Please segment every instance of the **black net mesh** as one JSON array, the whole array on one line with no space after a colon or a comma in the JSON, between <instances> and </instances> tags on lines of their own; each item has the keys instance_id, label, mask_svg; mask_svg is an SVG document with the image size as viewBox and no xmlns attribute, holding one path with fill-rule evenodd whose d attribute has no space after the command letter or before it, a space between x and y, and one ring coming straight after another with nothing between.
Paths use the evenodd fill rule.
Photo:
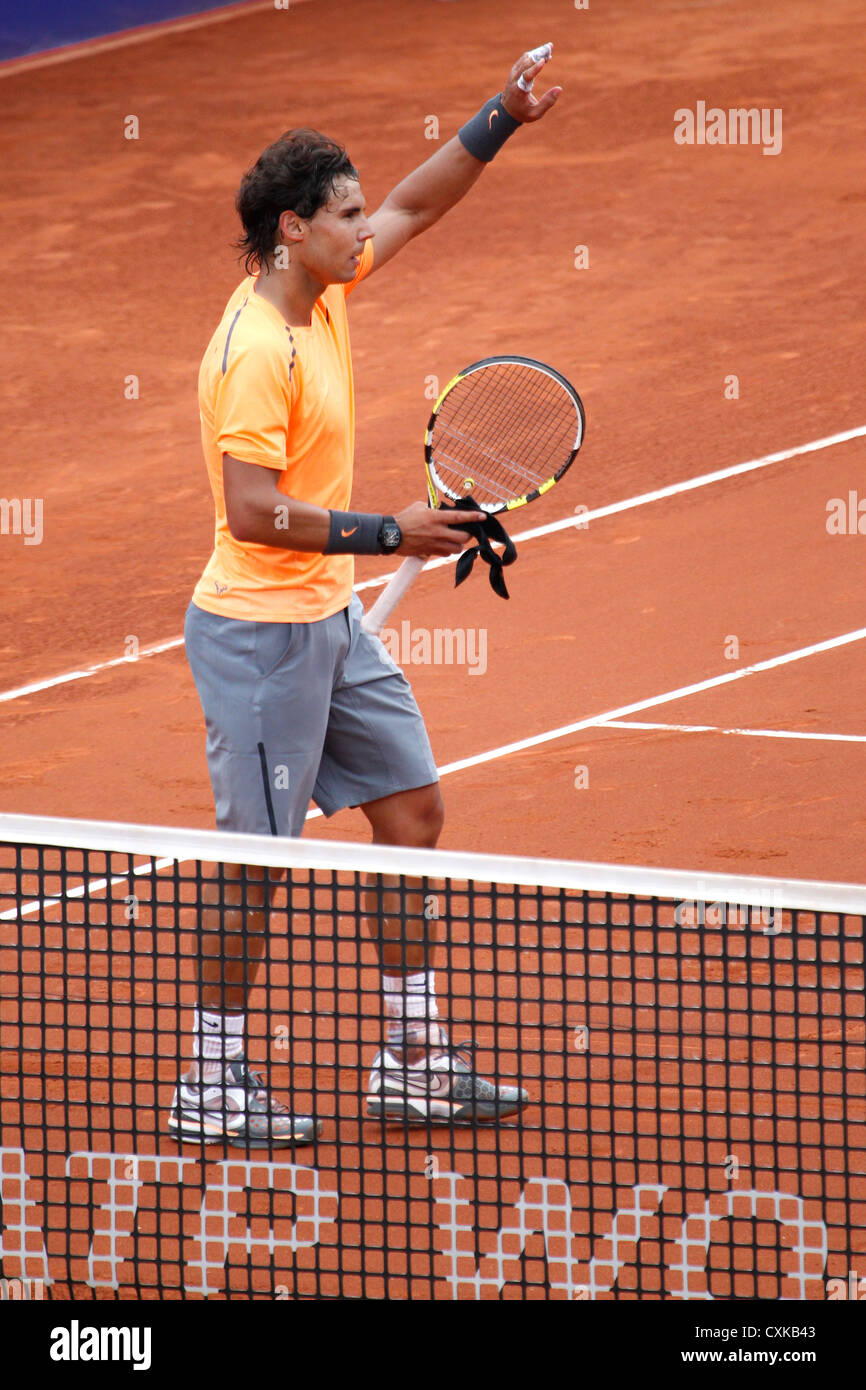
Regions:
<instances>
[{"instance_id":1,"label":"black net mesh","mask_svg":"<svg viewBox=\"0 0 866 1390\"><path fill-rule=\"evenodd\" d=\"M436 975L441 1013L454 1040L472 1039L471 1066L480 1076L528 1090L529 1102L518 1116L472 1125L383 1123L366 1115L369 1071L384 1035L371 880L362 872L290 868L271 909L264 966L249 1001L246 1055L287 1106L322 1123L314 1142L283 1150L177 1142L166 1128L179 1071L188 1064L203 905L246 890L222 865L18 843L0 844L1 1274L54 1298L743 1299L824 1299L828 1281L863 1263L865 1197L863 917L838 912L710 906L673 898L477 881L443 876L386 888L406 916L423 914L444 934Z\"/></svg>"}]
</instances>

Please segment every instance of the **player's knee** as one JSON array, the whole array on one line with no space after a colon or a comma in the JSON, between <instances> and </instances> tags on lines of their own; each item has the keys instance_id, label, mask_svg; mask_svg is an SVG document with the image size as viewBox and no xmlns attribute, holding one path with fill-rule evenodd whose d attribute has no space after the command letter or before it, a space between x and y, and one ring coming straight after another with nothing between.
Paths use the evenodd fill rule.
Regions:
<instances>
[{"instance_id":1,"label":"player's knee","mask_svg":"<svg viewBox=\"0 0 866 1390\"><path fill-rule=\"evenodd\" d=\"M400 845L410 847L432 847L436 844L444 822L444 806L437 782L427 786L395 794L362 807L373 829L374 843Z\"/></svg>"},{"instance_id":2,"label":"player's knee","mask_svg":"<svg viewBox=\"0 0 866 1390\"><path fill-rule=\"evenodd\" d=\"M413 844L420 846L430 847L436 845L444 824L444 804L438 783L423 789L424 795L418 798L414 808L414 829Z\"/></svg>"}]
</instances>

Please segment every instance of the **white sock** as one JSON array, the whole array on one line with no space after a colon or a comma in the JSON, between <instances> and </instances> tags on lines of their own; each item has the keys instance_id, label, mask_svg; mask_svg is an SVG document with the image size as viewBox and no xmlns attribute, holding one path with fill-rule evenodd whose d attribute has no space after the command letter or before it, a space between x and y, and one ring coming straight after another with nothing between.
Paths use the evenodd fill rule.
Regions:
<instances>
[{"instance_id":1,"label":"white sock","mask_svg":"<svg viewBox=\"0 0 866 1390\"><path fill-rule=\"evenodd\" d=\"M194 1013L193 1036L194 1057L201 1059L201 1077L203 1081L214 1081L222 1075L224 1063L242 1056L244 1051L245 1014L223 1014L211 1011L196 1009Z\"/></svg>"},{"instance_id":2,"label":"white sock","mask_svg":"<svg viewBox=\"0 0 866 1390\"><path fill-rule=\"evenodd\" d=\"M439 1037L435 1022L439 1015L436 996L435 971L430 970L408 975L382 976L386 1016L388 1021L387 1038L389 1044L400 1047L405 1045L416 1046L435 1041Z\"/></svg>"}]
</instances>

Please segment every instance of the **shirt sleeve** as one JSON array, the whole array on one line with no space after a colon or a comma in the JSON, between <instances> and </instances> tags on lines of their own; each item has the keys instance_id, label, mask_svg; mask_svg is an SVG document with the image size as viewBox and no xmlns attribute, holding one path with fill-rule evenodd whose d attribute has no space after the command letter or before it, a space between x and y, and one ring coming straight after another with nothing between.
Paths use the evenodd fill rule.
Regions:
<instances>
[{"instance_id":1,"label":"shirt sleeve","mask_svg":"<svg viewBox=\"0 0 866 1390\"><path fill-rule=\"evenodd\" d=\"M214 440L219 452L284 472L287 465L288 437L292 403L292 386L285 361L265 343L234 348L229 354L226 368L217 387L214 411Z\"/></svg>"},{"instance_id":2,"label":"shirt sleeve","mask_svg":"<svg viewBox=\"0 0 866 1390\"><path fill-rule=\"evenodd\" d=\"M345 296L349 295L363 279L371 273L374 261L374 254L373 239L371 238L365 242L358 270L352 280L343 286Z\"/></svg>"}]
</instances>

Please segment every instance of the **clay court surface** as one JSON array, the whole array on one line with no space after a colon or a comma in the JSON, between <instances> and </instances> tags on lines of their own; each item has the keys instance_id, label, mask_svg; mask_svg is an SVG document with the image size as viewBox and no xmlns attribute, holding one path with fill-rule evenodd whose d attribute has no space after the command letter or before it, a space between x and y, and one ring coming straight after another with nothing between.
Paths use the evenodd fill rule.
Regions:
<instances>
[{"instance_id":1,"label":"clay court surface","mask_svg":"<svg viewBox=\"0 0 866 1390\"><path fill-rule=\"evenodd\" d=\"M864 40L858 5L748 4L570 7L541 3L310 3L263 10L51 66L4 71L1 147L5 175L4 496L44 497L44 543L1 538L3 690L124 656L131 635L143 648L179 636L189 595L210 550L211 509L198 437L195 379L202 349L239 274L231 250L237 177L269 139L291 124L310 122L344 140L361 171L370 207L431 150L424 118L438 114L443 138L501 81L519 47L551 37L562 100L542 125L519 133L464 204L355 295L351 310L358 402L356 506L381 511L420 496L425 385L490 352L516 350L551 361L575 382L587 405L587 443L565 484L512 520L516 531L863 426L861 346L864 315L861 80ZM861 438L523 544L507 606L478 577L455 594L449 569L424 576L397 617L416 626L486 628L487 672L433 665L409 668L440 765L844 634L862 625L863 536L827 534L827 500L858 488L866 445ZM862 743L596 727L447 777L444 846L852 881L864 878ZM207 826L213 823L199 706L182 647L2 704L3 810ZM863 641L634 715L646 722L862 735ZM675 109L707 105L783 108L783 153L766 157L758 146L678 146L673 139ZM309 832L346 839L364 835L360 813L345 812ZM139 115L140 140L123 139L125 115ZM362 560L359 580L383 573L383 561ZM139 376L140 399L124 399L124 379ZM589 268L574 269L578 245L588 247ZM739 399L724 398L729 375L739 378ZM588 787L575 789L575 766L587 767Z\"/></svg>"},{"instance_id":2,"label":"clay court surface","mask_svg":"<svg viewBox=\"0 0 866 1390\"><path fill-rule=\"evenodd\" d=\"M201 714L179 637L189 596L211 549L212 511L200 449L195 384L201 353L237 280L233 195L241 172L284 127L309 123L343 140L360 170L370 208L433 149L424 121L436 114L444 139L498 87L521 48L553 39L551 79L566 89L551 116L515 137L468 200L350 301L358 413L355 506L394 511L422 494L421 440L430 406L424 386L487 354L512 351L546 359L575 383L587 408L587 442L564 484L511 520L512 534L634 498L621 512L523 541L504 604L478 573L456 593L450 567L424 574L396 617L416 627L485 629L486 672L445 664L407 666L441 767L582 720L588 727L447 774L444 847L784 877L865 881L863 535L827 533L828 502L861 488L866 441L862 364L866 199L862 179L864 29L858 3L597 3L584 12L551 0L479 0L469 3L310 0L280 12L266 7L53 63L0 68L5 234L0 245L6 330L0 342L4 398L3 497L44 498L44 542L0 536L1 811L206 827L214 824ZM783 109L783 151L675 144L674 111L706 105ZM643 494L814 443L816 449L643 504ZM345 811L307 833L346 840L366 837L360 812ZM793 653L803 654L733 682L715 679ZM384 575L386 561L360 559L358 581ZM124 662L130 642L167 649ZM139 116L140 139L123 139L127 115ZM123 397L129 375L140 378L140 399ZM575 268L575 248L587 247L589 267ZM45 684L94 666L84 679Z\"/></svg>"}]
</instances>

